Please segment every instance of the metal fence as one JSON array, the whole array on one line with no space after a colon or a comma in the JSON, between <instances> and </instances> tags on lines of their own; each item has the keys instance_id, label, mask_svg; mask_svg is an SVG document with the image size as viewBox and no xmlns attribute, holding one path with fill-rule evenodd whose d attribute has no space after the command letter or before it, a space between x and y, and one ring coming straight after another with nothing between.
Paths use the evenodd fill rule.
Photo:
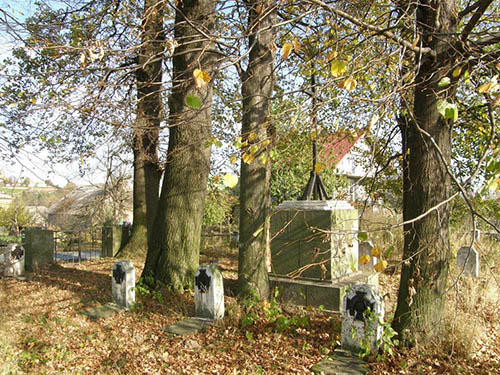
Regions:
<instances>
[{"instance_id":1,"label":"metal fence","mask_svg":"<svg viewBox=\"0 0 500 375\"><path fill-rule=\"evenodd\" d=\"M54 262L79 262L87 260L100 258L102 250L102 243L101 228L84 231L54 231Z\"/></svg>"}]
</instances>

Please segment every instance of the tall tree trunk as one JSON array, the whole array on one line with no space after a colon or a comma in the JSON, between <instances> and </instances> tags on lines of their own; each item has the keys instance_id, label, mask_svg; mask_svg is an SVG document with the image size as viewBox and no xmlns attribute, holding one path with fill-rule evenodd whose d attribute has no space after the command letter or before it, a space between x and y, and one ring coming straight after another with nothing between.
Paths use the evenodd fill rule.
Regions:
<instances>
[{"instance_id":1,"label":"tall tree trunk","mask_svg":"<svg viewBox=\"0 0 500 375\"><path fill-rule=\"evenodd\" d=\"M274 0L265 1L248 1L247 5L249 12L248 25L250 54L247 71L241 74L242 82L243 111L242 124L242 142L247 145L242 149L243 155L255 156L255 160L251 161L245 157L241 164L240 191L240 230L238 280L239 296L244 297L254 293L262 299L268 299L269 285L266 263L266 251L267 247L266 236L266 219L269 208L269 191L270 173L269 146L266 141L272 137L272 122L270 116L270 104L275 82L273 70L274 66L274 48L275 32L272 27L275 23L276 5ZM258 151L254 152L257 145Z\"/></svg>"},{"instance_id":2,"label":"tall tree trunk","mask_svg":"<svg viewBox=\"0 0 500 375\"><path fill-rule=\"evenodd\" d=\"M436 58L426 57L420 63L414 94L413 117L403 124L403 154L405 155L403 177L403 219L407 223L404 227L404 241L403 264L396 311L393 326L402 338L428 340L439 334L442 324L443 310L450 257L449 234L448 226L449 218L449 206L445 203L450 195L450 178L446 170L451 158L451 136L452 120L443 118L438 112L437 105L439 100L447 100L451 102L455 93L453 88L447 89L439 88L438 83L442 78L450 74L453 64L452 39L456 30L456 5L454 0L420 1L417 11L417 28L424 47L431 47L437 54ZM431 212L421 218L426 212Z\"/></svg>"},{"instance_id":3,"label":"tall tree trunk","mask_svg":"<svg viewBox=\"0 0 500 375\"><path fill-rule=\"evenodd\" d=\"M204 204L210 166L210 148L205 145L211 134L211 119L212 83L197 88L193 79L193 69L201 69L213 76L215 60L214 45L205 35L213 34L216 9L216 0L183 0L176 11L175 30L175 39L179 44L174 53L173 64L174 85L169 101L169 143L167 159L159 205L148 250L143 276L152 275L156 281L160 281L179 291L192 286L199 261L199 251ZM202 99L203 105L198 109L194 109L186 104L187 96L195 96Z\"/></svg>"},{"instance_id":4,"label":"tall tree trunk","mask_svg":"<svg viewBox=\"0 0 500 375\"><path fill-rule=\"evenodd\" d=\"M162 108L161 94L162 84L162 69L164 45L163 17L164 9L164 2L157 0L145 0L142 24L141 46L138 58L138 67L136 72L137 86L137 102L136 121L133 132L134 170L133 197L133 224L131 238L120 254L123 258L136 254L143 254L147 251L148 228L152 228L158 202L159 186L161 171L158 160L158 141Z\"/></svg>"}]
</instances>

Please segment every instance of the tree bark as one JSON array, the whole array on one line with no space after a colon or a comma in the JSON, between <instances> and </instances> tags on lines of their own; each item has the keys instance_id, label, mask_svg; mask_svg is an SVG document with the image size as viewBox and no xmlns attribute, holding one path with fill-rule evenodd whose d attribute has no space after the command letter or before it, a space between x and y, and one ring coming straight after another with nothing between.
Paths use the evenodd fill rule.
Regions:
<instances>
[{"instance_id":1,"label":"tree bark","mask_svg":"<svg viewBox=\"0 0 500 375\"><path fill-rule=\"evenodd\" d=\"M215 65L214 43L205 36L213 33L214 27L216 0L186 0L180 2L176 11L175 30L175 39L179 44L174 53L173 64L173 87L169 102L169 143L167 159L158 209L148 250L143 276L152 276L156 280L171 286L174 290L179 291L192 286L199 261L199 251L204 204L210 166L210 147L205 145L211 134L211 119L212 83L197 88L193 79L193 69L201 69L209 73L212 78ZM203 105L198 109L193 109L186 104L187 95L193 95L202 99Z\"/></svg>"},{"instance_id":2,"label":"tree bark","mask_svg":"<svg viewBox=\"0 0 500 375\"><path fill-rule=\"evenodd\" d=\"M138 58L138 67L136 71L137 89L137 101L136 120L133 131L134 174L133 191L133 223L131 237L128 243L120 252L120 257L128 257L138 254L145 254L147 249L148 235L152 227L158 201L161 172L158 159L158 141L162 108L161 94L162 84L162 69L164 45L163 17L164 9L164 2L156 0L145 0L142 24L141 46Z\"/></svg>"},{"instance_id":3,"label":"tree bark","mask_svg":"<svg viewBox=\"0 0 500 375\"><path fill-rule=\"evenodd\" d=\"M451 138L452 120L446 119L438 112L437 106L439 99L451 102L455 94L453 86L447 89L439 88L438 83L444 76L451 76L454 60L452 45L456 29L456 5L454 0L442 0L438 1L420 1L417 10L417 28L424 47L429 47L438 53L435 59L424 57L423 61L417 61L419 68L414 93L413 116L403 123L403 153L404 157L403 184L403 220L408 223L404 226L404 244L403 261L396 313L392 324L402 338L411 341L415 339L428 340L439 334L443 324L443 310L450 257L449 234L448 226L449 218L449 207L446 201L450 195L450 178L447 171L451 158ZM429 211L422 219L414 220Z\"/></svg>"},{"instance_id":4,"label":"tree bark","mask_svg":"<svg viewBox=\"0 0 500 375\"><path fill-rule=\"evenodd\" d=\"M261 299L267 299L269 294L269 283L266 262L267 241L266 240L267 226L266 220L269 209L269 193L270 171L269 145L265 145L264 141L272 139L272 123L270 115L270 104L275 82L274 73L274 47L275 33L272 27L275 23L276 5L273 0L265 1L248 1L248 25L250 54L247 71L241 74L242 82L243 111L242 124L242 141L245 146L241 149L243 154L251 155L256 158L250 162L241 161L240 186L240 227L238 281L238 292L240 297L244 297L254 294ZM252 146L258 146L258 151L252 153Z\"/></svg>"}]
</instances>

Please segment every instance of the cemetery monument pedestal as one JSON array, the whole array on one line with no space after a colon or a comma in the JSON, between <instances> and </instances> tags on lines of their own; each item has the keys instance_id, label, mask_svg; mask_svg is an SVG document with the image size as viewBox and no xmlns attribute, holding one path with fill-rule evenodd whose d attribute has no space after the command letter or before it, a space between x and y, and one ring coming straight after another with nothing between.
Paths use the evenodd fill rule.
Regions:
<instances>
[{"instance_id":1,"label":"cemetery monument pedestal","mask_svg":"<svg viewBox=\"0 0 500 375\"><path fill-rule=\"evenodd\" d=\"M329 201L285 201L277 207L271 218L271 270L270 279L271 287L281 288L281 300L290 300L298 304L317 306L322 305L327 309L340 311L344 294L349 287L357 283L377 283L376 273L358 271L358 246L357 235L359 228L358 211L348 201Z\"/></svg>"},{"instance_id":2,"label":"cemetery monument pedestal","mask_svg":"<svg viewBox=\"0 0 500 375\"><path fill-rule=\"evenodd\" d=\"M54 233L53 231L40 228L25 228L22 233L23 246L25 250L25 266L28 271L34 271L39 268L54 261Z\"/></svg>"}]
</instances>

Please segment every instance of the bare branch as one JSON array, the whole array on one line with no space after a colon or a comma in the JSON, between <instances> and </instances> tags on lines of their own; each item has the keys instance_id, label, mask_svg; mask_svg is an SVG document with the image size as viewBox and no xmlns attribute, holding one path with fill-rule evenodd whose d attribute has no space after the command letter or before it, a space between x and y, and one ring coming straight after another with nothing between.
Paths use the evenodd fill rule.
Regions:
<instances>
[{"instance_id":1,"label":"bare branch","mask_svg":"<svg viewBox=\"0 0 500 375\"><path fill-rule=\"evenodd\" d=\"M477 4L476 10L466 26L464 28L461 35L461 39L464 43L474 28L477 24L484 13L488 7L493 1L494 0L480 0Z\"/></svg>"},{"instance_id":2,"label":"bare branch","mask_svg":"<svg viewBox=\"0 0 500 375\"><path fill-rule=\"evenodd\" d=\"M436 52L430 48L426 47L424 48L415 46L408 41L396 35L388 29L383 29L369 24L361 21L360 20L345 12L334 8L331 6L319 0L311 0L311 2L340 17L345 19L366 30L372 31L376 34L382 35L404 46L409 50L417 54L425 54L434 57L436 56Z\"/></svg>"}]
</instances>

